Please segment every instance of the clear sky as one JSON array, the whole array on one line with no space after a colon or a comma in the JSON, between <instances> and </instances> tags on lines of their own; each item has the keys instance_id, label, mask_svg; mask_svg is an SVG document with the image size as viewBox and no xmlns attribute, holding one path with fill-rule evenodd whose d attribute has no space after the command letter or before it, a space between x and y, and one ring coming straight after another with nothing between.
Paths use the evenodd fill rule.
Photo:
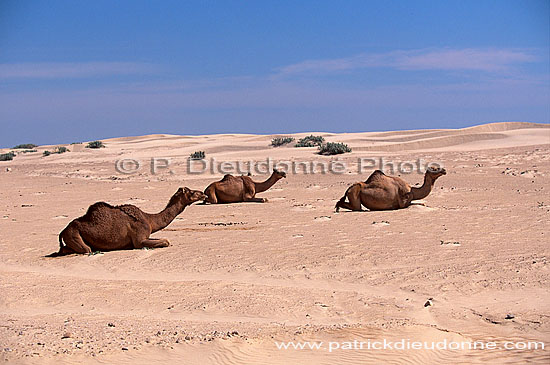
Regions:
<instances>
[{"instance_id":1,"label":"clear sky","mask_svg":"<svg viewBox=\"0 0 550 365\"><path fill-rule=\"evenodd\" d=\"M194 134L231 133L286 133L304 131L347 132L402 129L463 127L493 121L515 121L550 122L550 13L548 0L372 1L229 1L204 1L0 0L0 146L9 147L21 143L54 144L151 133Z\"/></svg>"}]
</instances>

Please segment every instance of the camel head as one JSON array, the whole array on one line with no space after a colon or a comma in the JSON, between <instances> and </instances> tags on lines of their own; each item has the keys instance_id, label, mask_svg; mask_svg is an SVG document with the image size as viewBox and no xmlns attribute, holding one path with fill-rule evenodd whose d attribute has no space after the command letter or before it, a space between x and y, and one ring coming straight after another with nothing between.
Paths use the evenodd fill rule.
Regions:
<instances>
[{"instance_id":1,"label":"camel head","mask_svg":"<svg viewBox=\"0 0 550 365\"><path fill-rule=\"evenodd\" d=\"M278 169L274 169L273 172L273 174L277 179L286 178L286 172L277 170Z\"/></svg>"},{"instance_id":2,"label":"camel head","mask_svg":"<svg viewBox=\"0 0 550 365\"><path fill-rule=\"evenodd\" d=\"M186 187L182 188L179 188L177 193L176 194L180 193L185 200L190 204L198 201L202 201L206 199L206 195L202 192L197 190L192 190Z\"/></svg>"},{"instance_id":3,"label":"camel head","mask_svg":"<svg viewBox=\"0 0 550 365\"><path fill-rule=\"evenodd\" d=\"M433 182L434 181L441 176L446 175L446 170L443 168L441 168L429 167L426 172L426 175L432 178Z\"/></svg>"},{"instance_id":4,"label":"camel head","mask_svg":"<svg viewBox=\"0 0 550 365\"><path fill-rule=\"evenodd\" d=\"M206 195L203 192L190 189L186 187L184 188L179 188L175 194L171 197L169 204L170 205L176 204L176 202L181 202L184 206L189 205L197 201L206 199Z\"/></svg>"}]
</instances>

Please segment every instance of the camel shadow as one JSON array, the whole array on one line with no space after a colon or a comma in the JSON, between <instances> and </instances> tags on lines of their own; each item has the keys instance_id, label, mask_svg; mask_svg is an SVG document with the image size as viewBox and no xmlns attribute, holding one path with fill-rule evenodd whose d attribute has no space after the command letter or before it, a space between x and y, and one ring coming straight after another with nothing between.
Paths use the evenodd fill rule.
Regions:
<instances>
[{"instance_id":1,"label":"camel shadow","mask_svg":"<svg viewBox=\"0 0 550 365\"><path fill-rule=\"evenodd\" d=\"M418 202L416 203L410 203L409 206L403 208L397 209L376 210L365 209L357 210L356 210L335 211L334 214L347 213L355 213L376 212L387 212L399 210L404 210L409 208L412 206L420 206L428 208L425 203Z\"/></svg>"},{"instance_id":2,"label":"camel shadow","mask_svg":"<svg viewBox=\"0 0 550 365\"><path fill-rule=\"evenodd\" d=\"M45 258L49 258L67 256L71 255L78 256L82 256L82 254L79 254L73 251L67 252L69 251L58 251L47 255L43 256ZM101 254L102 255L105 253L101 251L96 251L86 254L86 256L93 256Z\"/></svg>"}]
</instances>

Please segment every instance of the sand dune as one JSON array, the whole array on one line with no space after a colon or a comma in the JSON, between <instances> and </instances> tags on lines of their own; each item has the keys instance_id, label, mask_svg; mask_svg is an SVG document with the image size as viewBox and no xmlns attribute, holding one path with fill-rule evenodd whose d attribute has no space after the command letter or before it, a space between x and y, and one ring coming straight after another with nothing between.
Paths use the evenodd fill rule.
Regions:
<instances>
[{"instance_id":1,"label":"sand dune","mask_svg":"<svg viewBox=\"0 0 550 365\"><path fill-rule=\"evenodd\" d=\"M509 122L505 123L496 123L472 127L456 130L450 130L428 131L424 133L415 133L400 137L393 137L393 135L386 135L375 138L354 139L353 142L375 142L373 145L365 147L356 147L356 150L365 151L400 151L413 150L418 151L435 149L444 147L447 151L451 147L460 147L468 149L468 144L475 142L481 142L498 139L507 139L498 143L485 144L485 148L506 147L518 146L523 144L515 136L528 134L530 136L529 143L546 143L550 137L550 131L548 125L544 125L532 123L522 123ZM479 143L474 149L483 149ZM510 132L508 133L498 133L500 132Z\"/></svg>"},{"instance_id":2,"label":"sand dune","mask_svg":"<svg viewBox=\"0 0 550 365\"><path fill-rule=\"evenodd\" d=\"M350 134L314 133L325 137L327 141L345 142L356 152L389 153L407 151L473 151L496 148L505 148L546 144L550 139L550 126L544 124L511 122L504 122L477 126L455 130L436 130L354 133ZM273 136L264 136L240 134L228 134L197 136L183 136L158 134L134 137L124 137L102 140L111 147L100 152L70 145L65 146L78 152L72 154L52 155L43 160L41 154L46 149L52 150L53 146L41 146L36 153L20 154L18 160L34 163L39 159L43 163L73 162L77 160L95 163L112 159L113 155L143 157L162 151L162 157L185 157L197 150L207 150L210 157L226 157L227 153L245 157L284 155L293 156L308 156L316 148L308 148L286 150L290 147L283 147L275 149L270 146L270 141ZM300 133L287 135L299 139L311 133ZM3 148L2 153L10 150Z\"/></svg>"},{"instance_id":3,"label":"sand dune","mask_svg":"<svg viewBox=\"0 0 550 365\"><path fill-rule=\"evenodd\" d=\"M362 147L356 148L356 150L365 151L393 151L416 150L429 150L435 148L456 146L472 142L485 141L489 141L497 139L503 139L507 138L507 135L499 133L477 133L471 134L454 135L442 137L437 137L431 136L427 138L424 135L422 139L416 138L414 139L410 138L410 141L417 140L413 142L378 145L367 147ZM400 142L398 141L392 140L390 141L382 141L385 142Z\"/></svg>"},{"instance_id":4,"label":"sand dune","mask_svg":"<svg viewBox=\"0 0 550 365\"><path fill-rule=\"evenodd\" d=\"M52 146L40 146L37 153L20 154L12 161L0 163L0 231L0 358L16 364L140 364L163 363L206 364L248 364L313 363L317 364L438 363L547 363L550 356L550 317L548 222L550 214L550 126L530 123L497 123L456 130L437 130L323 134L328 141L349 143L354 152L336 157L318 156L315 148L270 147L271 136L231 134L200 136L153 135L102 140L108 147L97 150L84 149L42 158L42 152ZM134 204L148 212L159 212L180 185L201 190L224 174L214 171L191 175L186 170L186 156L199 149L220 161L263 161L267 158L310 162L339 160L348 164L343 174L290 174L261 196L270 199L266 204L196 205L188 207L169 227L153 236L168 238L173 245L163 249L108 252L89 256L43 257L58 249L58 233L96 201ZM334 212L334 205L351 183L365 179L372 170L357 172L357 159L377 156L396 162L420 160L442 163L449 173L437 181L431 195L406 210L380 212ZM488 350L360 350L356 349L280 350L276 343L305 341L312 343L383 341L494 341L500 347ZM506 350L501 347L507 341L545 341L546 350ZM129 175L117 172L114 162L124 157L141 161L141 169ZM171 158L170 169L153 174L150 169L150 158ZM401 174L412 185L422 182L422 174ZM256 180L264 180L268 175L253 174ZM293 134L297 139L310 133Z\"/></svg>"}]
</instances>

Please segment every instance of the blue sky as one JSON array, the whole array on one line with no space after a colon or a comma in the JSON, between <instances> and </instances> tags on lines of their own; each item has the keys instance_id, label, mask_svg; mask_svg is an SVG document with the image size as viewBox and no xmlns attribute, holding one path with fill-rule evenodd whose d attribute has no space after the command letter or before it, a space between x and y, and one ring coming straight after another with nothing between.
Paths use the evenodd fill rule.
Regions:
<instances>
[{"instance_id":1,"label":"blue sky","mask_svg":"<svg viewBox=\"0 0 550 365\"><path fill-rule=\"evenodd\" d=\"M150 133L196 134L227 133L287 133L305 131L349 132L400 129L463 127L493 121L521 121L550 123L550 2L546 0L496 1L173 1L46 1L0 0L0 146L8 147L20 143L53 144Z\"/></svg>"}]
</instances>

